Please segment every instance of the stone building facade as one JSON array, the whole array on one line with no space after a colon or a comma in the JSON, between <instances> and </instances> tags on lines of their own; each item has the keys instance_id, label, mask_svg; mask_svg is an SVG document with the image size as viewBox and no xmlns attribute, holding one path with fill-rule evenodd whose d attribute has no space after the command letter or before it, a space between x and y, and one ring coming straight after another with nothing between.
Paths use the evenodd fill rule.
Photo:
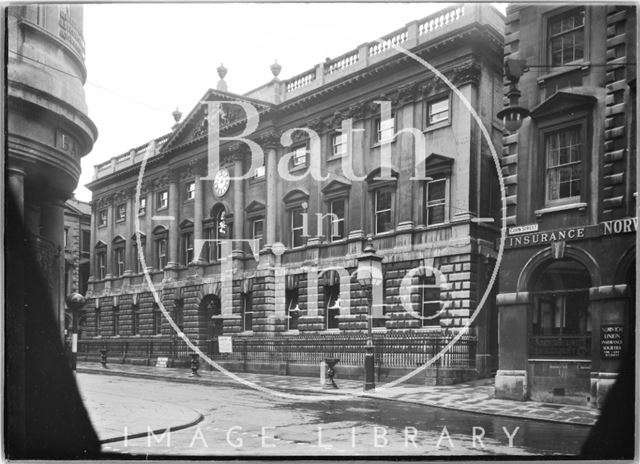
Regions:
<instances>
[{"instance_id":1,"label":"stone building facade","mask_svg":"<svg viewBox=\"0 0 640 464\"><path fill-rule=\"evenodd\" d=\"M498 151L503 133L495 115L502 103L502 15L490 6L456 5L429 16L286 80L280 80L281 65L272 65L273 80L243 96L227 91L224 66L218 69L221 80L216 90L208 90L200 101L219 101L222 115L210 115L211 104L199 104L166 135L95 167L95 178L88 186L92 191L92 260L84 350L127 344L128 358L152 358L175 348L176 333L162 314L163 305L178 326L204 353L219 355L218 337L232 336L233 349L255 349L258 359L259 345L279 338L292 349L286 355L293 359L301 352L324 353L327 343L348 364L345 344L367 332L368 307L364 292L352 276L368 236L383 259L384 285L374 296L373 329L376 340L409 339L426 340L463 331L473 338L472 367L484 374L495 367L496 339L494 299L490 295L481 314L467 327L495 265L499 210L499 194L496 170L488 144L462 99L439 77L394 46L404 47L439 70L474 108ZM223 138L241 136L249 123L239 102L254 108L260 123L246 137L261 147L262 159L243 141ZM211 170L210 145L214 121L221 125L220 165ZM255 240L255 247L236 241L227 252L217 239ZM413 314L400 304L404 277L415 268L404 282ZM136 201L136 182L144 164L140 195ZM154 298L144 268L160 300ZM245 180L228 179L249 173ZM292 178L281 175L279 164ZM315 169L321 178L306 174ZM389 162L379 167L387 152ZM301 355L300 364L311 361Z\"/></svg>"},{"instance_id":2,"label":"stone building facade","mask_svg":"<svg viewBox=\"0 0 640 464\"><path fill-rule=\"evenodd\" d=\"M500 292L497 297L500 333L499 369L496 379L496 397L583 404L601 405L618 372L623 358L634 351L637 207L636 94L636 11L634 6L548 6L510 5L506 12L505 59L525 60L526 68L517 85L522 94L519 104L530 111L521 128L504 136L502 161L507 193L509 231L506 239L504 259L500 271Z\"/></svg>"},{"instance_id":3,"label":"stone building facade","mask_svg":"<svg viewBox=\"0 0 640 464\"><path fill-rule=\"evenodd\" d=\"M97 129L88 116L83 85L86 79L84 43L82 35L83 15L81 6L61 5L16 5L8 9L7 124L8 157L7 170L9 187L23 214L25 224L38 251L38 259L49 281L49 289L53 299L52 306L62 331L64 324L64 286L65 264L62 256L65 202L76 188L80 172L80 159L90 151L97 136Z\"/></svg>"},{"instance_id":4,"label":"stone building facade","mask_svg":"<svg viewBox=\"0 0 640 464\"><path fill-rule=\"evenodd\" d=\"M5 70L6 96L3 112L6 148L6 198L6 237L5 340L5 447L8 457L26 457L41 456L42 449L56 439L61 450L67 442L62 434L51 430L43 431L50 423L45 415L56 407L69 408L56 415L57 425L67 420L73 412L79 411L74 390L61 370L62 346L56 338L62 340L65 320L65 292L64 219L65 201L70 198L78 183L81 158L90 152L98 135L96 127L89 117L83 87L86 77L82 6L63 4L14 4L3 8L2 19L7 28L5 46L6 66ZM88 441L79 434L69 434L74 428L61 428L81 446ZM78 412L69 422L86 425ZM34 435L43 438L35 444ZM44 376L47 381L38 384Z\"/></svg>"}]
</instances>

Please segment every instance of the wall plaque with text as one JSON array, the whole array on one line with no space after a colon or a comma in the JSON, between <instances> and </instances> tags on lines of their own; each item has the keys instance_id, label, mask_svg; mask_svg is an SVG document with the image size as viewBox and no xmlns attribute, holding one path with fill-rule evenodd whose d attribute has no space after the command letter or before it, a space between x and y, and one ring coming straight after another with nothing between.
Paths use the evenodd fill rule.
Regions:
<instances>
[{"instance_id":1,"label":"wall plaque with text","mask_svg":"<svg viewBox=\"0 0 640 464\"><path fill-rule=\"evenodd\" d=\"M603 325L601 328L601 338L600 342L601 350L601 359L621 359L624 339L623 334L623 325Z\"/></svg>"}]
</instances>

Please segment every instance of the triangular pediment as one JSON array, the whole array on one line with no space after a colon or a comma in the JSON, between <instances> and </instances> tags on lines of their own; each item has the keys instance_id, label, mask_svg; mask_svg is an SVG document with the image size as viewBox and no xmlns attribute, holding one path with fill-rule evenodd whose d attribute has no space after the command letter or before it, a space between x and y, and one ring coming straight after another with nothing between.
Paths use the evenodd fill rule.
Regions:
<instances>
[{"instance_id":1,"label":"triangular pediment","mask_svg":"<svg viewBox=\"0 0 640 464\"><path fill-rule=\"evenodd\" d=\"M321 189L323 194L326 195L339 192L348 191L351 187L352 184L335 179L332 180L326 185Z\"/></svg>"},{"instance_id":2,"label":"triangular pediment","mask_svg":"<svg viewBox=\"0 0 640 464\"><path fill-rule=\"evenodd\" d=\"M435 153L431 153L425 160L425 169L427 176L434 174L446 173L450 173L451 169L454 159L450 157L443 155Z\"/></svg>"},{"instance_id":3,"label":"triangular pediment","mask_svg":"<svg viewBox=\"0 0 640 464\"><path fill-rule=\"evenodd\" d=\"M534 119L540 119L547 116L555 114L566 114L571 111L588 108L594 105L597 100L593 95L583 94L575 92L559 91L531 110L531 117Z\"/></svg>"},{"instance_id":4,"label":"triangular pediment","mask_svg":"<svg viewBox=\"0 0 640 464\"><path fill-rule=\"evenodd\" d=\"M204 138L206 136L208 123L207 118L206 101L223 101L234 102L241 101L252 105L260 114L264 113L272 108L272 104L229 92L211 89L209 89L198 102L185 118L180 122L177 125L163 147L163 151L168 151L178 146ZM223 115L220 124L221 132L224 132L227 128L231 129L237 125L244 124L246 117L245 111L238 104L230 104L228 105L222 104Z\"/></svg>"},{"instance_id":5,"label":"triangular pediment","mask_svg":"<svg viewBox=\"0 0 640 464\"><path fill-rule=\"evenodd\" d=\"M266 210L265 209L266 207L264 203L254 200L245 208L245 210L248 214L249 213Z\"/></svg>"}]
</instances>

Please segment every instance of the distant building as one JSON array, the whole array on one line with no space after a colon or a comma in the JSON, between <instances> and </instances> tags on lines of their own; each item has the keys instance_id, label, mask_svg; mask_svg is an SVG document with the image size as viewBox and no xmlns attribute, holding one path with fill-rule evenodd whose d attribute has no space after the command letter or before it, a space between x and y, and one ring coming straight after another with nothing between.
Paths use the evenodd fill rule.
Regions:
<instances>
[{"instance_id":1,"label":"distant building","mask_svg":"<svg viewBox=\"0 0 640 464\"><path fill-rule=\"evenodd\" d=\"M496 367L497 335L493 294L489 294L481 314L466 328L494 270L498 232L499 196L496 170L487 144L464 103L437 75L392 47L397 44L431 63L455 85L478 113L499 151L502 134L500 122L495 116L502 103L503 16L489 5L456 5L409 24L375 42L368 43L283 81L278 78L282 66L274 63L270 82L242 96L227 91L224 66L218 70L222 79L216 90L208 90L201 100L222 100L221 135L238 134L246 120L242 109L231 102L239 101L254 105L261 119L257 129L247 137L262 146L265 161L248 180L229 181L230 176L247 172L252 161L245 143L224 140L221 145L221 170L208 173L206 105L198 104L170 133L96 166L92 183L92 259L86 330L80 352L91 358L105 345L115 358L131 362L153 362L158 356L185 359L184 346L160 311L142 269L147 266L154 286L179 328L205 352L232 367L241 361L253 368L317 373L317 363L328 356L340 357L343 376L361 366L368 321L366 299L355 278L350 279L369 234L383 260L384 296L372 316L380 377L391 377L428 361L454 333L467 334L440 364L452 368L449 378L440 370L438 382L459 380L468 375L484 375ZM246 245L234 243L231 301L223 303L223 248L211 241L199 253L198 239L257 239L256 260ZM288 180L280 177L276 166L287 155L283 168L295 177L305 173L317 160L324 179ZM151 152L146 164L138 208L134 202L141 163L147 149ZM283 143L283 133L296 126L311 129L320 137L317 141L303 131L293 132L291 144ZM411 128L426 142L426 160L418 157ZM379 168L382 149L390 149L390 172L382 176ZM221 336L232 336L233 354L221 353L218 341ZM414 315L401 305L401 286L409 287L408 302ZM349 178L342 167L347 160L360 179ZM348 137L342 132L350 120L355 130ZM277 265L287 273L282 281L277 274ZM381 115L381 105L388 105L389 115ZM216 181L201 180L209 173ZM311 153L319 140L320 151Z\"/></svg>"},{"instance_id":2,"label":"distant building","mask_svg":"<svg viewBox=\"0 0 640 464\"><path fill-rule=\"evenodd\" d=\"M65 255L65 294L75 293L86 294L90 272L91 214L91 204L73 198L68 200L65 204L65 208L64 235L63 239Z\"/></svg>"},{"instance_id":3,"label":"distant building","mask_svg":"<svg viewBox=\"0 0 640 464\"><path fill-rule=\"evenodd\" d=\"M637 27L635 6L587 6L578 4L559 6L512 4L507 8L505 48L506 59L525 60L526 68L516 87L523 93L518 104L532 112L519 129L504 137L502 162L506 186L509 231L500 271L499 316L500 338L499 370L496 379L496 397L567 403L601 405L615 379L622 358L634 347L635 334L637 197L636 99Z\"/></svg>"}]
</instances>

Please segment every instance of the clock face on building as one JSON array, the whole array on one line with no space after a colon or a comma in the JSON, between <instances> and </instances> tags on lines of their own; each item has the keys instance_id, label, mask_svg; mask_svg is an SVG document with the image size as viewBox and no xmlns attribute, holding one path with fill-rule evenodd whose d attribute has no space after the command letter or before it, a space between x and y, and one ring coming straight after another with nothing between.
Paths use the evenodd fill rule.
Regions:
<instances>
[{"instance_id":1,"label":"clock face on building","mask_svg":"<svg viewBox=\"0 0 640 464\"><path fill-rule=\"evenodd\" d=\"M225 168L223 168L218 171L214 177L213 185L213 189L214 193L217 197L221 197L225 195L228 190L230 183L230 176L229 171Z\"/></svg>"}]
</instances>

